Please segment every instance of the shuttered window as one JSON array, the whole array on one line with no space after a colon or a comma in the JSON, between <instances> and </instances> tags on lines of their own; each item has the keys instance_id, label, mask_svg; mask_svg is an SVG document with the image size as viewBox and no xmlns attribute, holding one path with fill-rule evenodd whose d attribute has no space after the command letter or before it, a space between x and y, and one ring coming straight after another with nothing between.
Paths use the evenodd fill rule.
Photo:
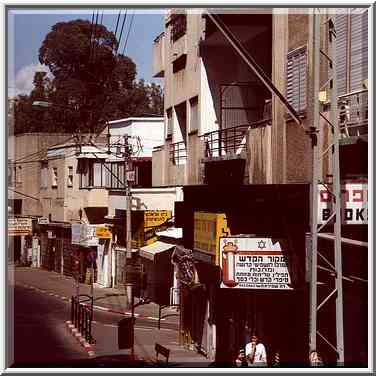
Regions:
<instances>
[{"instance_id":1,"label":"shuttered window","mask_svg":"<svg viewBox=\"0 0 376 376\"><path fill-rule=\"evenodd\" d=\"M307 52L306 45L297 49L290 51L287 56L287 91L286 95L288 101L297 112L305 111L307 104Z\"/></svg>"},{"instance_id":2,"label":"shuttered window","mask_svg":"<svg viewBox=\"0 0 376 376\"><path fill-rule=\"evenodd\" d=\"M343 95L355 91L363 89L364 80L368 78L368 15L367 10L361 9L349 9L347 13L336 15L335 19L336 37L337 86L338 95Z\"/></svg>"}]
</instances>

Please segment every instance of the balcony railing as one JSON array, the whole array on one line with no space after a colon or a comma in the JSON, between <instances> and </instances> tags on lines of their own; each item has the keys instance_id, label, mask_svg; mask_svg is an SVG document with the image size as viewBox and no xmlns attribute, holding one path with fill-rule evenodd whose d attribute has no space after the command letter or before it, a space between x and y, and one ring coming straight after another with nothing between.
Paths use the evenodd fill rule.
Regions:
<instances>
[{"instance_id":1,"label":"balcony railing","mask_svg":"<svg viewBox=\"0 0 376 376\"><path fill-rule=\"evenodd\" d=\"M171 162L175 165L181 165L185 164L187 157L187 153L185 144L182 140L182 142L178 142L176 143L170 144L170 152L169 150L170 162Z\"/></svg>"},{"instance_id":2,"label":"balcony railing","mask_svg":"<svg viewBox=\"0 0 376 376\"><path fill-rule=\"evenodd\" d=\"M208 158L232 155L239 155L247 152L247 136L250 129L267 126L271 123L271 119L264 119L250 124L233 127L215 131L209 132L201 136L201 138L205 144L205 157Z\"/></svg>"},{"instance_id":3,"label":"balcony railing","mask_svg":"<svg viewBox=\"0 0 376 376\"><path fill-rule=\"evenodd\" d=\"M368 134L368 89L359 91L340 96L338 102L339 125L342 138L353 137L357 137Z\"/></svg>"}]
</instances>

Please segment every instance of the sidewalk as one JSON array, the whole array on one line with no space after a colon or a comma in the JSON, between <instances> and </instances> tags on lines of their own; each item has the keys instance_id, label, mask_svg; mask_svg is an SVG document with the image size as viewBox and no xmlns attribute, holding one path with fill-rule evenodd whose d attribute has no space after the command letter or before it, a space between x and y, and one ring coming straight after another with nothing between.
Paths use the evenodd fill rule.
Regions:
<instances>
[{"instance_id":1,"label":"sidewalk","mask_svg":"<svg viewBox=\"0 0 376 376\"><path fill-rule=\"evenodd\" d=\"M158 343L170 349L169 366L182 367L207 367L210 361L196 352L178 345L178 316L167 317L161 321L161 330L157 329L158 315L158 305L153 303L138 306L135 310L136 321L135 326L134 352L136 357L149 362L156 360L154 345ZM38 289L42 292L64 300L69 303L72 295L76 293L76 283L73 278L64 276L57 273L45 270L26 267L16 267L14 275L15 279L14 283ZM97 342L93 347L96 356L112 356L129 354L131 350L119 350L117 340L117 321L110 325L94 321L92 327L93 335ZM94 285L94 320L96 311L105 311L123 314L129 317L132 313L126 306L126 297L125 292L114 288L102 288ZM84 284L80 284L80 294L90 294L91 286ZM176 324L167 328L162 327L164 323ZM177 313L171 309L162 313ZM150 321L150 325L145 325L145 320Z\"/></svg>"}]
</instances>

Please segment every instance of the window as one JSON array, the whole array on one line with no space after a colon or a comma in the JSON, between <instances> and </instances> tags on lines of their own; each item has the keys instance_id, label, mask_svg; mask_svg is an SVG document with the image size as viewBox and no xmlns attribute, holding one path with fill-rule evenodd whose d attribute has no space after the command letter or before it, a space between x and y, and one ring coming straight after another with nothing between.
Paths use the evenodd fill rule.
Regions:
<instances>
[{"instance_id":1,"label":"window","mask_svg":"<svg viewBox=\"0 0 376 376\"><path fill-rule=\"evenodd\" d=\"M187 60L187 55L185 54L183 54L175 60L174 60L172 64L173 64L173 73L176 73L184 69L185 69Z\"/></svg>"},{"instance_id":2,"label":"window","mask_svg":"<svg viewBox=\"0 0 376 376\"><path fill-rule=\"evenodd\" d=\"M185 13L180 13L182 14L173 14L171 17L171 22L170 20L171 28L171 41L174 42L178 40L180 38L186 33L187 25L187 18Z\"/></svg>"},{"instance_id":3,"label":"window","mask_svg":"<svg viewBox=\"0 0 376 376\"><path fill-rule=\"evenodd\" d=\"M173 119L172 108L166 110L167 122L167 127L166 138L168 138L172 137L173 131Z\"/></svg>"},{"instance_id":4,"label":"window","mask_svg":"<svg viewBox=\"0 0 376 376\"><path fill-rule=\"evenodd\" d=\"M123 182L124 166L124 162L118 163L107 163L100 161L88 159L80 159L78 165L78 171L80 179L80 188L105 188L109 187L120 188L124 188L124 184L123 186L122 183L118 183L119 180ZM118 175L120 177L117 179Z\"/></svg>"},{"instance_id":5,"label":"window","mask_svg":"<svg viewBox=\"0 0 376 376\"><path fill-rule=\"evenodd\" d=\"M16 178L15 176L16 182L16 187L22 187L22 166L18 166L15 168L16 174Z\"/></svg>"},{"instance_id":6,"label":"window","mask_svg":"<svg viewBox=\"0 0 376 376\"><path fill-rule=\"evenodd\" d=\"M44 162L42 162L41 165L41 188L44 189L48 187L48 163Z\"/></svg>"},{"instance_id":7,"label":"window","mask_svg":"<svg viewBox=\"0 0 376 376\"><path fill-rule=\"evenodd\" d=\"M15 187L16 183L16 167L12 162L8 160L8 185L11 187Z\"/></svg>"},{"instance_id":8,"label":"window","mask_svg":"<svg viewBox=\"0 0 376 376\"><path fill-rule=\"evenodd\" d=\"M73 167L71 166L69 166L68 169L67 186L68 187L73 187Z\"/></svg>"},{"instance_id":9,"label":"window","mask_svg":"<svg viewBox=\"0 0 376 376\"><path fill-rule=\"evenodd\" d=\"M356 11L349 9L347 13L337 14L335 18L336 40L336 53L337 75L337 94L342 95L363 89L364 82L368 77L368 11L360 8Z\"/></svg>"},{"instance_id":10,"label":"window","mask_svg":"<svg viewBox=\"0 0 376 376\"><path fill-rule=\"evenodd\" d=\"M198 96L195 97L190 99L189 104L190 102L190 119L189 130L190 132L198 130L198 124L199 120L198 113Z\"/></svg>"},{"instance_id":11,"label":"window","mask_svg":"<svg viewBox=\"0 0 376 376\"><path fill-rule=\"evenodd\" d=\"M287 58L287 99L291 106L298 112L305 111L307 104L307 51L305 45L288 53Z\"/></svg>"},{"instance_id":12,"label":"window","mask_svg":"<svg viewBox=\"0 0 376 376\"><path fill-rule=\"evenodd\" d=\"M55 188L57 187L58 181L58 172L57 168L52 168L52 187Z\"/></svg>"}]
</instances>

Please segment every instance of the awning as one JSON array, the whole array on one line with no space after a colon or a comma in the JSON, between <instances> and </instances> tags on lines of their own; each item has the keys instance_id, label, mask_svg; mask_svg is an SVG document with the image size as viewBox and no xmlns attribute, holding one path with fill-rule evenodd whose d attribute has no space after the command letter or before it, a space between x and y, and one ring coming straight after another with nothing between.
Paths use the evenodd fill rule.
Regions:
<instances>
[{"instance_id":1,"label":"awning","mask_svg":"<svg viewBox=\"0 0 376 376\"><path fill-rule=\"evenodd\" d=\"M140 248L140 256L148 259L153 261L156 254L162 253L175 247L175 244L172 244L161 241L157 241L151 244Z\"/></svg>"}]
</instances>

